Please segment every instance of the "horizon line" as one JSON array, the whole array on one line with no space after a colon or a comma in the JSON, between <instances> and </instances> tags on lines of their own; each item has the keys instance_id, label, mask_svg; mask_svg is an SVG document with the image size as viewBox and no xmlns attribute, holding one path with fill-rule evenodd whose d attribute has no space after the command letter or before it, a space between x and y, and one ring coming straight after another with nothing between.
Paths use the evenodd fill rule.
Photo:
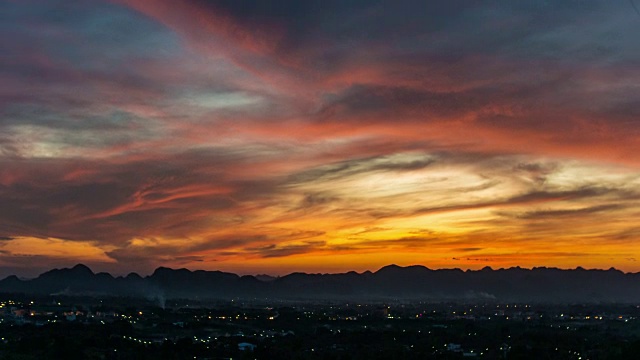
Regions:
<instances>
[{"instance_id":1,"label":"horizon line","mask_svg":"<svg viewBox=\"0 0 640 360\"><path fill-rule=\"evenodd\" d=\"M156 272L161 269L166 269L176 271L186 270L192 273L197 272L218 272L237 275L238 277L251 276L255 277L262 276L268 276L274 278L280 278L295 274L320 275L337 275L353 273L360 275L368 273L376 273L386 268L390 268L394 267L403 269L410 268L422 268L432 271L453 271L457 270L463 272L499 271L514 270L522 270L531 271L543 269L566 271L616 271L625 274L640 274L640 272L628 272L618 269L613 266L607 269L601 268L586 268L579 266L572 268L563 268L552 266L535 266L530 268L518 266L514 266L506 268L502 267L494 269L490 266L485 266L476 270L468 268L467 269L457 268L431 268L425 265L417 264L403 266L392 263L383 266L374 271L370 270L365 270L360 272L352 270L341 272L313 272L295 271L287 273L283 275L272 275L264 273L254 274L245 274L220 270L190 269L185 267L177 268L173 268L165 266L158 266L150 274L142 275L134 271L129 272L123 275L115 275L106 271L95 272L90 266L82 263L78 263L70 267L52 268L41 273L34 277L21 277L15 274L8 275L1 279L15 277L25 280L35 279L50 271L63 270L70 270L79 267L85 267L90 270L92 274L108 274L114 278L121 277L126 277L133 274L143 277L150 277Z\"/></svg>"}]
</instances>

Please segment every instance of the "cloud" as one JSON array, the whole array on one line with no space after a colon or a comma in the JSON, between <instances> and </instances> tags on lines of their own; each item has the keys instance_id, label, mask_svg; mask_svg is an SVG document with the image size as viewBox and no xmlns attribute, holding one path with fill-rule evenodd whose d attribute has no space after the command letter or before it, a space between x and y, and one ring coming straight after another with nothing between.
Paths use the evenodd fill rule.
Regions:
<instances>
[{"instance_id":1,"label":"cloud","mask_svg":"<svg viewBox=\"0 0 640 360\"><path fill-rule=\"evenodd\" d=\"M273 191L273 186L266 181L259 183L237 179L224 179L221 175L234 156L223 151L180 154L172 159L164 159L118 164L104 162L50 161L27 163L5 162L3 173L12 173L13 183L0 187L0 193L5 200L0 206L4 227L11 228L14 235L20 235L22 231L33 231L42 235L45 231L55 232L58 237L66 238L124 240L138 235L160 233L164 235L179 234L187 228L195 228L204 217L236 207L235 202L246 197L260 196L260 191L267 195ZM100 233L104 226L111 227L116 225L121 230ZM203 207L207 209L206 213L199 212ZM215 163L218 168L209 168Z\"/></svg>"},{"instance_id":2,"label":"cloud","mask_svg":"<svg viewBox=\"0 0 640 360\"><path fill-rule=\"evenodd\" d=\"M604 212L608 212L613 210L622 209L623 207L617 204L607 204L603 205L586 208L574 209L552 210L544 210L540 211L530 212L520 215L521 218L530 219L551 219L567 217L580 216L585 216L597 213Z\"/></svg>"},{"instance_id":3,"label":"cloud","mask_svg":"<svg viewBox=\"0 0 640 360\"><path fill-rule=\"evenodd\" d=\"M0 26L6 36L0 43L3 86L0 95L0 240L13 246L23 243L23 253L55 258L54 251L87 247L118 263L148 269L161 264L259 269L286 263L287 268L328 266L353 255L360 267L383 265L385 255L447 267L445 260L475 248L479 259L505 264L552 247L547 265L569 264L570 244L585 262L605 259L580 247L580 243L617 260L637 249L635 222L639 209L639 79L635 64L640 48L636 39L637 19L627 5L597 1L542 4L537 1L474 3L456 0L444 3L409 1L205 1L118 0L85 2L56 0L48 2L6 2L1 5L8 18ZM25 239L59 239L44 253L36 252Z\"/></svg>"},{"instance_id":4,"label":"cloud","mask_svg":"<svg viewBox=\"0 0 640 360\"><path fill-rule=\"evenodd\" d=\"M469 248L462 248L458 249L459 251L468 252L473 252L483 250L483 248L477 247L471 247Z\"/></svg>"},{"instance_id":5,"label":"cloud","mask_svg":"<svg viewBox=\"0 0 640 360\"><path fill-rule=\"evenodd\" d=\"M319 167L293 175L290 179L290 183L295 183L313 181L325 181L336 180L345 177L350 177L362 173L367 173L381 171L409 171L422 169L432 164L436 160L426 154L395 154L391 156L380 156L361 159L352 159Z\"/></svg>"},{"instance_id":6,"label":"cloud","mask_svg":"<svg viewBox=\"0 0 640 360\"><path fill-rule=\"evenodd\" d=\"M266 246L245 248L244 252L252 254L256 254L264 258L271 258L284 257L318 251L323 249L327 243L323 241L309 241L301 244L289 244L281 245L271 244Z\"/></svg>"}]
</instances>

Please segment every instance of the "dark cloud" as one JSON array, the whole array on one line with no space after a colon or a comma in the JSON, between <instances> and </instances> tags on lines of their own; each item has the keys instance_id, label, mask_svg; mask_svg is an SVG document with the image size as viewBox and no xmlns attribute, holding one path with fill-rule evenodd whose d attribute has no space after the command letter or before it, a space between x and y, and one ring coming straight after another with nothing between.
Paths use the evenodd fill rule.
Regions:
<instances>
[{"instance_id":1,"label":"dark cloud","mask_svg":"<svg viewBox=\"0 0 640 360\"><path fill-rule=\"evenodd\" d=\"M541 184L545 182L548 175L553 173L558 168L558 164L527 163L520 163L515 166L513 170L524 173L529 178L533 181Z\"/></svg>"},{"instance_id":2,"label":"dark cloud","mask_svg":"<svg viewBox=\"0 0 640 360\"><path fill-rule=\"evenodd\" d=\"M299 207L295 210L305 209L309 209L314 207L321 206L325 205L337 200L336 198L320 193L309 193L304 195L304 197L300 203Z\"/></svg>"},{"instance_id":3,"label":"dark cloud","mask_svg":"<svg viewBox=\"0 0 640 360\"><path fill-rule=\"evenodd\" d=\"M115 260L119 267L140 269L140 271L149 272L156 268L165 264L169 264L184 265L192 263L202 263L215 262L218 260L210 256L192 255L192 251L190 246L169 246L160 245L141 248L129 247L125 247L105 253L111 258Z\"/></svg>"},{"instance_id":4,"label":"dark cloud","mask_svg":"<svg viewBox=\"0 0 640 360\"><path fill-rule=\"evenodd\" d=\"M391 230L391 228L377 227L368 227L363 230L355 233L352 235L360 235L365 234L378 232L382 231Z\"/></svg>"},{"instance_id":5,"label":"dark cloud","mask_svg":"<svg viewBox=\"0 0 640 360\"><path fill-rule=\"evenodd\" d=\"M121 164L57 160L25 163L5 161L4 171L0 170L0 174L14 172L23 176L23 181L7 185L0 185L0 197L4 198L0 206L0 225L14 236L48 236L66 239L94 239L109 242L121 242L137 236L186 236L195 231L213 225L208 216L237 208L238 201L249 198L267 197L276 191L276 186L265 181L260 182L225 179L220 175L226 168L241 161L242 155L227 153L221 149L208 152L203 151L180 154L171 159L151 160ZM208 209L203 214L199 209Z\"/></svg>"},{"instance_id":6,"label":"dark cloud","mask_svg":"<svg viewBox=\"0 0 640 360\"><path fill-rule=\"evenodd\" d=\"M433 157L426 154L421 155L395 156L380 156L357 159L352 159L331 164L311 169L295 174L290 177L289 182L293 184L315 181L328 181L357 175L359 174L380 171L398 172L405 171L419 170L428 167L436 161ZM330 200L322 197L322 195L311 194L309 200L312 204L319 201L321 202Z\"/></svg>"},{"instance_id":7,"label":"dark cloud","mask_svg":"<svg viewBox=\"0 0 640 360\"><path fill-rule=\"evenodd\" d=\"M603 205L577 209L555 210L550 210L534 211L519 215L518 217L525 219L549 219L569 217L581 217L603 212L607 212L624 208L624 206L617 204L607 204Z\"/></svg>"},{"instance_id":8,"label":"dark cloud","mask_svg":"<svg viewBox=\"0 0 640 360\"><path fill-rule=\"evenodd\" d=\"M305 52L299 49L312 48L321 42L330 55L324 59L335 58L340 49L349 44L364 48L376 44L383 43L393 48L395 54L401 50L417 52L429 49L441 52L472 52L485 51L489 53L514 51L504 45L520 43L540 31L552 31L591 14L595 14L611 4L601 1L575 1L544 3L534 0L513 2L505 1L482 3L455 0L444 3L419 1L392 1L386 0L370 1L274 1L245 0L241 1L214 0L205 2L193 1L201 10L216 14L226 21L242 29L236 36L252 37L253 42L267 42L282 56ZM313 64L322 63L312 57ZM448 41L437 41L445 37ZM345 50L341 55L348 56ZM520 51L527 50L523 46Z\"/></svg>"},{"instance_id":9,"label":"dark cloud","mask_svg":"<svg viewBox=\"0 0 640 360\"><path fill-rule=\"evenodd\" d=\"M515 196L503 202L507 204L531 203L555 200L572 200L596 197L611 194L620 194L620 189L611 189L603 187L593 186L595 187L585 187L563 191L534 191L521 195Z\"/></svg>"},{"instance_id":10,"label":"dark cloud","mask_svg":"<svg viewBox=\"0 0 640 360\"><path fill-rule=\"evenodd\" d=\"M482 250L485 248L477 247L470 247L466 248L459 248L455 250L466 252L473 252Z\"/></svg>"},{"instance_id":11,"label":"dark cloud","mask_svg":"<svg viewBox=\"0 0 640 360\"><path fill-rule=\"evenodd\" d=\"M469 112L476 111L486 105L496 97L500 97L493 89L481 89L457 92L451 91L443 91L437 92L432 90L403 87L356 85L337 95L333 96L320 111L318 115L320 119L352 119L359 120L365 117L370 121L375 120L387 122L391 116L398 121L414 121L418 119L422 122L435 121L445 117L459 116Z\"/></svg>"},{"instance_id":12,"label":"dark cloud","mask_svg":"<svg viewBox=\"0 0 640 360\"><path fill-rule=\"evenodd\" d=\"M483 262L488 262L494 260L491 258L466 258L464 259L468 261Z\"/></svg>"},{"instance_id":13,"label":"dark cloud","mask_svg":"<svg viewBox=\"0 0 640 360\"><path fill-rule=\"evenodd\" d=\"M625 242L626 241L633 242L640 237L640 227L629 226L630 227L621 231L617 231L607 235L607 238L613 240Z\"/></svg>"},{"instance_id":14,"label":"dark cloud","mask_svg":"<svg viewBox=\"0 0 640 360\"><path fill-rule=\"evenodd\" d=\"M206 259L205 257L201 256L178 256L173 259L174 261L179 262L186 263L195 262L214 261L216 260L212 259Z\"/></svg>"},{"instance_id":15,"label":"dark cloud","mask_svg":"<svg viewBox=\"0 0 640 360\"><path fill-rule=\"evenodd\" d=\"M326 241L309 241L302 244L284 245L269 244L269 245L258 247L249 247L244 249L245 253L256 254L264 258L268 258L283 257L307 253L325 249Z\"/></svg>"},{"instance_id":16,"label":"dark cloud","mask_svg":"<svg viewBox=\"0 0 640 360\"><path fill-rule=\"evenodd\" d=\"M338 41L337 45L354 42L365 43L384 38L401 39L419 32L431 32L443 28L454 17L462 15L462 10L474 8L466 2L458 1L449 2L445 5L419 1L411 1L399 6L393 1L333 1L257 1L253 0L231 1L208 1L203 8L215 13L222 14L223 18L245 29L241 34L254 37L254 41L268 41L283 54L290 54L300 48L308 47L327 40Z\"/></svg>"},{"instance_id":17,"label":"dark cloud","mask_svg":"<svg viewBox=\"0 0 640 360\"><path fill-rule=\"evenodd\" d=\"M210 250L222 250L231 248L235 248L244 247L253 244L263 243L269 241L269 237L261 234L262 235L249 235L243 236L239 235L223 237L219 237L211 238L204 242L198 245L193 246L189 249L195 251Z\"/></svg>"},{"instance_id":18,"label":"dark cloud","mask_svg":"<svg viewBox=\"0 0 640 360\"><path fill-rule=\"evenodd\" d=\"M333 250L341 251L350 250L379 250L393 248L418 249L423 248L427 248L432 245L441 244L447 240L434 234L430 236L414 236L398 238L390 238L379 240L364 240L360 237L353 237L348 243L339 245L331 246Z\"/></svg>"},{"instance_id":19,"label":"dark cloud","mask_svg":"<svg viewBox=\"0 0 640 360\"><path fill-rule=\"evenodd\" d=\"M443 212L473 209L487 208L502 205L508 205L523 204L564 199L595 196L593 194L601 194L605 192L596 192L592 188L579 191L562 191L558 192L536 191L514 197L504 200L499 200L487 202L471 203L467 203L459 205L455 205L427 208L423 208L413 211L413 214L422 214ZM385 216L391 216L394 214L388 214Z\"/></svg>"}]
</instances>

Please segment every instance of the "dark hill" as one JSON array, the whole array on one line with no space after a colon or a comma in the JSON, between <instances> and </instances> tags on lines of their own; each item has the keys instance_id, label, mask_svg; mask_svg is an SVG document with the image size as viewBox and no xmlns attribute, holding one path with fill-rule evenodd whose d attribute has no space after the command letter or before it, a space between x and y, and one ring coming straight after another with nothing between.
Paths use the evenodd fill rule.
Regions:
<instances>
[{"instance_id":1,"label":"dark hill","mask_svg":"<svg viewBox=\"0 0 640 360\"><path fill-rule=\"evenodd\" d=\"M263 281L264 277L244 276L218 271L159 268L150 276L142 277L135 273L115 278L106 272L96 274L84 265L78 265L70 269L56 269L48 271L31 280L21 280L14 275L0 281L0 292L10 293L99 295L128 296L164 299L169 298L226 299L234 298L311 299L387 300L464 301L477 300L511 302L634 303L640 302L640 273L624 273L615 269L601 270L542 268L527 269L515 268L494 270L488 267L477 271L454 269L433 270L422 266L403 267L395 265L386 266L375 272L330 274L317 274L295 273L276 278L270 277Z\"/></svg>"}]
</instances>

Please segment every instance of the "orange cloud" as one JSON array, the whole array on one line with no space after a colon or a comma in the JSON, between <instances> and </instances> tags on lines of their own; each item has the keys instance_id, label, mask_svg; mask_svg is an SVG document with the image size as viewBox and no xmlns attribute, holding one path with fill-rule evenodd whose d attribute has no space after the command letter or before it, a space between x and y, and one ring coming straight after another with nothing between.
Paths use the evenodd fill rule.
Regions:
<instances>
[{"instance_id":1,"label":"orange cloud","mask_svg":"<svg viewBox=\"0 0 640 360\"><path fill-rule=\"evenodd\" d=\"M89 5L73 1L57 23L45 16L47 5L36 11L27 4L11 3L34 17L17 17L6 24L14 33L7 41L11 56L1 62L8 70L0 94L0 243L7 243L6 266L15 266L15 254L37 256L51 263L93 261L108 269L122 267L146 272L158 265L259 272L374 270L389 263L470 268L514 266L609 267L637 270L634 260L640 234L635 220L640 213L638 74L634 66L637 44L624 11L616 5L592 11L554 6L553 16L542 26L520 7L495 4L441 5L416 1L415 8L339 2L278 5L270 2L133 1L121 0ZM595 13L598 21L583 34L567 32L567 24L593 23ZM41 24L22 31L34 19ZM609 42L611 33L621 34Z\"/></svg>"}]
</instances>

